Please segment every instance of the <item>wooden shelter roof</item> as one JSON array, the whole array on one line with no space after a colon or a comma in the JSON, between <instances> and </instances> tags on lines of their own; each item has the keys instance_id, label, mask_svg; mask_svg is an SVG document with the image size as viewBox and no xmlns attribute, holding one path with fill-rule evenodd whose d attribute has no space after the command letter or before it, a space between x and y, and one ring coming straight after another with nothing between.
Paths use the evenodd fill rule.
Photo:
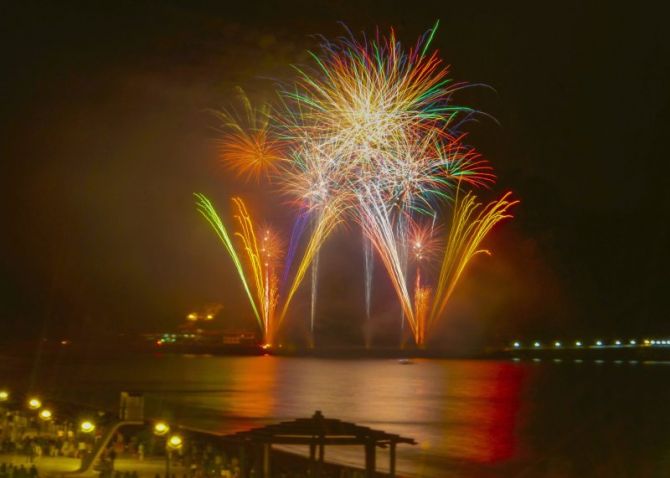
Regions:
<instances>
[{"instance_id":1,"label":"wooden shelter roof","mask_svg":"<svg viewBox=\"0 0 670 478\"><path fill-rule=\"evenodd\" d=\"M278 444L310 444L317 443L327 445L363 445L373 443L378 446L384 447L391 443L417 444L414 439L406 437L335 419L325 418L320 411L316 411L312 417L293 420L239 432L223 437L231 441L244 442Z\"/></svg>"}]
</instances>

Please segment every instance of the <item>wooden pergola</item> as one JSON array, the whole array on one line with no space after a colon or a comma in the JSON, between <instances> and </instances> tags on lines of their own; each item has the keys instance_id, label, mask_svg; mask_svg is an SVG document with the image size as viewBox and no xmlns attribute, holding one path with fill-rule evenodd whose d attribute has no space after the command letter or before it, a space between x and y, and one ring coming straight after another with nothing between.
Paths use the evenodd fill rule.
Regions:
<instances>
[{"instance_id":1,"label":"wooden pergola","mask_svg":"<svg viewBox=\"0 0 670 478\"><path fill-rule=\"evenodd\" d=\"M326 445L345 446L360 445L364 448L365 458L365 478L373 478L376 473L376 447L390 448L389 477L395 478L396 460L396 447L398 443L417 444L414 439L400 436L339 420L325 418L319 410L310 418L298 419L226 435L225 439L236 443L240 446L241 456L241 477L248 478L250 469L246 454L250 449L255 451L257 470L262 470L262 478L271 478L271 445L304 445L309 447L309 459L310 475L316 477L322 476Z\"/></svg>"}]
</instances>

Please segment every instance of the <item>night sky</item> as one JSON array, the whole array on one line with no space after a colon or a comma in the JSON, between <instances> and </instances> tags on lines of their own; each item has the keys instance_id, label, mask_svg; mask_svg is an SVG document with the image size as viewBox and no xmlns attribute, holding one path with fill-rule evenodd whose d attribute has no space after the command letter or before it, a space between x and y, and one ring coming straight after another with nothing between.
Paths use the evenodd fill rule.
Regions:
<instances>
[{"instance_id":1,"label":"night sky","mask_svg":"<svg viewBox=\"0 0 670 478\"><path fill-rule=\"evenodd\" d=\"M332 37L344 33L339 20L357 32L394 26L402 42L409 45L438 19L442 22L434 42L456 79L489 85L464 92L457 100L490 113L498 122L483 118L469 127L470 140L496 168L500 179L486 198L510 189L522 202L513 221L500 225L486 243L495 255L477 258L462 281L434 342L451 348L484 345L515 338L670 334L667 298L669 191L666 172L670 117L670 47L665 16L637 1L618 8L609 3L562 2L552 9L539 2L525 4L435 1L323 2L281 0L260 2L16 2L0 7L2 41L0 171L2 231L0 235L0 336L7 338L41 336L91 337L101 332L170 329L192 309L215 303L224 304L217 320L236 326L254 323L227 254L195 209L192 192L203 192L225 211L231 194L248 196L254 212L289 232L285 200L258 185L241 183L222 167L216 155L217 124L212 111L233 103L235 85L242 85L253 98L271 98L275 81L291 79L290 65L309 62L305 50L316 46L315 33ZM360 343L363 299L360 233L352 227L336 232L323 249L318 333L323 343ZM399 315L397 304L383 272L378 265L374 309L377 342L393 343ZM300 338L307 320L308 306L304 289L297 299L286 333Z\"/></svg>"}]
</instances>

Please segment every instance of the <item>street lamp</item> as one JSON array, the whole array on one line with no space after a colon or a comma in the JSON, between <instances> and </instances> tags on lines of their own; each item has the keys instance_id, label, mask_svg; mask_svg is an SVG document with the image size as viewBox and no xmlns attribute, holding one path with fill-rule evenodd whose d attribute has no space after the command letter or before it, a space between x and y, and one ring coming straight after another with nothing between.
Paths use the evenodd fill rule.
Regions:
<instances>
[{"instance_id":1,"label":"street lamp","mask_svg":"<svg viewBox=\"0 0 670 478\"><path fill-rule=\"evenodd\" d=\"M96 426L95 425L92 421L88 420L85 420L80 423L80 431L87 434L91 433L95 430Z\"/></svg>"},{"instance_id":2,"label":"street lamp","mask_svg":"<svg viewBox=\"0 0 670 478\"><path fill-rule=\"evenodd\" d=\"M177 451L181 449L183 445L183 438L178 434L172 434L166 441L166 478L170 478L171 468L171 459L173 451Z\"/></svg>"},{"instance_id":3,"label":"street lamp","mask_svg":"<svg viewBox=\"0 0 670 478\"><path fill-rule=\"evenodd\" d=\"M44 421L49 421L52 419L53 415L50 409L46 408L43 408L39 413L39 418Z\"/></svg>"},{"instance_id":4,"label":"street lamp","mask_svg":"<svg viewBox=\"0 0 670 478\"><path fill-rule=\"evenodd\" d=\"M37 410L42 407L42 403L40 399L33 397L28 400L27 405L29 409L33 410Z\"/></svg>"},{"instance_id":5,"label":"street lamp","mask_svg":"<svg viewBox=\"0 0 670 478\"><path fill-rule=\"evenodd\" d=\"M155 435L160 436L162 436L166 434L170 431L170 427L169 426L166 422L160 421L154 425L154 429L153 430Z\"/></svg>"},{"instance_id":6,"label":"street lamp","mask_svg":"<svg viewBox=\"0 0 670 478\"><path fill-rule=\"evenodd\" d=\"M0 390L0 402L5 402L9 400L9 396L10 396L9 392L6 390Z\"/></svg>"},{"instance_id":7,"label":"street lamp","mask_svg":"<svg viewBox=\"0 0 670 478\"><path fill-rule=\"evenodd\" d=\"M183 444L183 439L181 436L177 434L172 434L167 441L167 447L171 450L178 450L182 448Z\"/></svg>"}]
</instances>

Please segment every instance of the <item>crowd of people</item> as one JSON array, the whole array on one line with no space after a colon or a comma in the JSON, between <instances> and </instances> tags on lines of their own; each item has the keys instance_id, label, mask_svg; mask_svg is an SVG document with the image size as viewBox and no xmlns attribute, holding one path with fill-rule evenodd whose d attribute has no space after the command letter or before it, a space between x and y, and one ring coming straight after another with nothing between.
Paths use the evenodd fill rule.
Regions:
<instances>
[{"instance_id":1,"label":"crowd of people","mask_svg":"<svg viewBox=\"0 0 670 478\"><path fill-rule=\"evenodd\" d=\"M38 472L37 468L34 463L27 467L23 464L17 465L10 463L0 462L0 478L38 478Z\"/></svg>"}]
</instances>

